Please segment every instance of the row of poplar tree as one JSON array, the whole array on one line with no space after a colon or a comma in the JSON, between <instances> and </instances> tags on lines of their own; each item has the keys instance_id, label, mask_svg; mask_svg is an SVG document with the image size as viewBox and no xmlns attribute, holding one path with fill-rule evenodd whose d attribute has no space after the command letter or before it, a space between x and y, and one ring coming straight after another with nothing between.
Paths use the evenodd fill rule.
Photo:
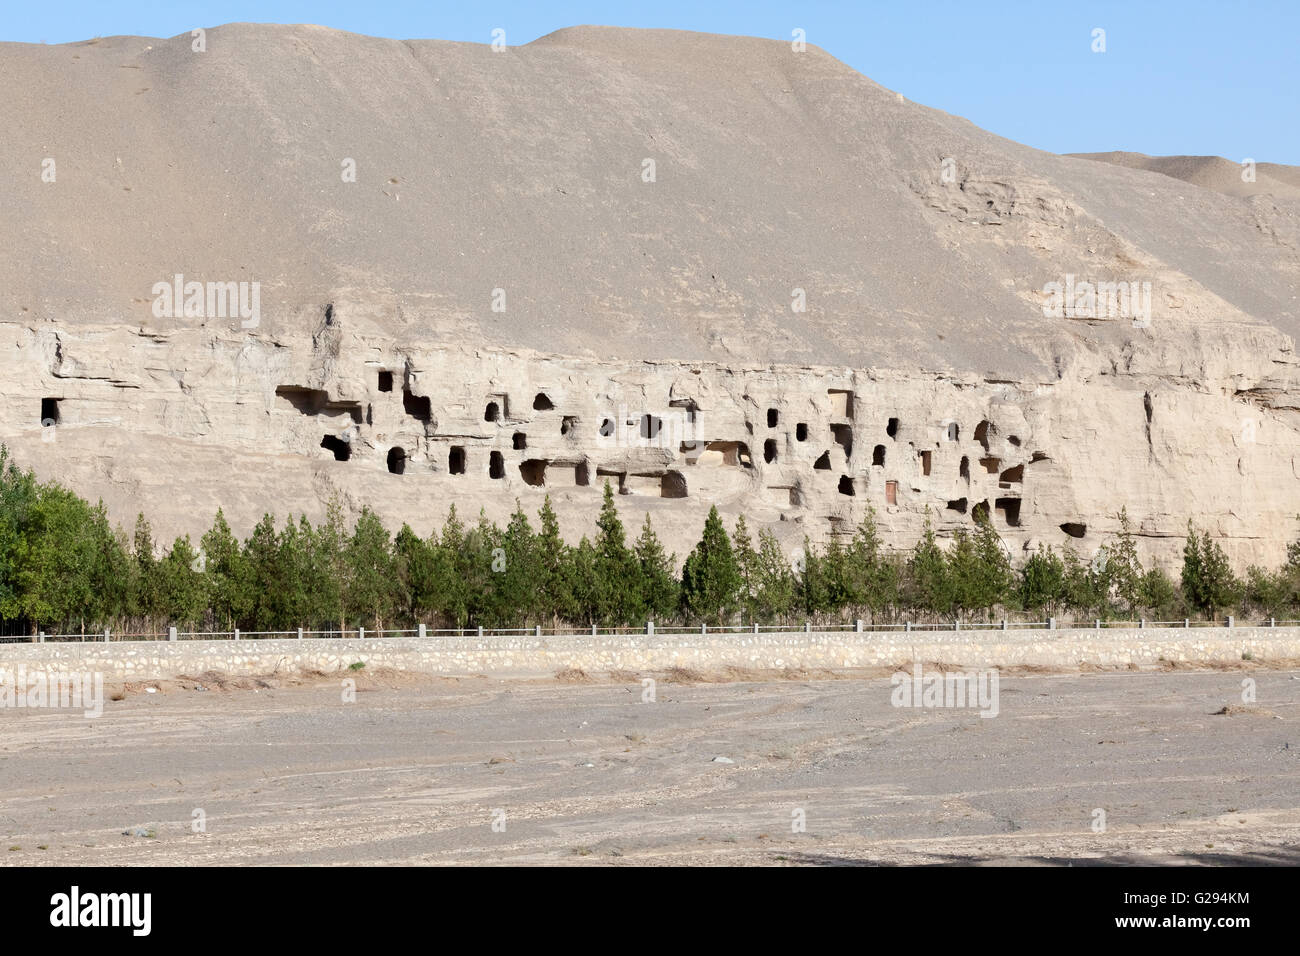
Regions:
<instances>
[{"instance_id":1,"label":"row of poplar tree","mask_svg":"<svg viewBox=\"0 0 1300 956\"><path fill-rule=\"evenodd\" d=\"M57 483L43 483L17 468L0 445L0 619L10 631L155 631L169 625L188 630L290 631L296 629L437 627L640 626L647 621L694 624L967 619L1068 614L1078 617L1175 619L1215 615L1234 608L1242 615L1295 616L1300 603L1300 544L1290 547L1286 564L1275 572L1253 567L1239 580L1218 544L1189 526L1180 581L1140 563L1127 513L1121 510L1119 532L1088 560L1069 549L1040 548L1017 568L988 520L957 530L942 548L928 518L917 546L907 553L886 553L870 507L853 534L788 553L768 529L752 536L742 515L729 533L714 507L706 519L701 539L677 571L677 558L665 552L647 515L635 539L629 541L607 483L594 537L566 545L548 496L534 524L519 506L503 529L482 516L468 524L452 509L442 528L423 539L404 524L394 537L368 507L348 526L336 500L321 524L264 517L242 543L235 537L221 511L197 544L181 536L158 558L149 524L141 514L130 537L111 527L103 503L93 506Z\"/></svg>"}]
</instances>

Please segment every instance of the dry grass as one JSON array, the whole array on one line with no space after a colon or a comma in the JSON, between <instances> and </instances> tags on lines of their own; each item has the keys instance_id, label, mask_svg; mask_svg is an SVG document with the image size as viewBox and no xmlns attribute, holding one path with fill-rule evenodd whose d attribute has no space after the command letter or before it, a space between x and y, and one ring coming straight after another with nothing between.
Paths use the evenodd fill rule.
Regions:
<instances>
[{"instance_id":1,"label":"dry grass","mask_svg":"<svg viewBox=\"0 0 1300 956\"><path fill-rule=\"evenodd\" d=\"M579 668L568 667L558 671L554 675L556 680L562 683L573 684L583 684L594 683L593 678L585 671Z\"/></svg>"}]
</instances>

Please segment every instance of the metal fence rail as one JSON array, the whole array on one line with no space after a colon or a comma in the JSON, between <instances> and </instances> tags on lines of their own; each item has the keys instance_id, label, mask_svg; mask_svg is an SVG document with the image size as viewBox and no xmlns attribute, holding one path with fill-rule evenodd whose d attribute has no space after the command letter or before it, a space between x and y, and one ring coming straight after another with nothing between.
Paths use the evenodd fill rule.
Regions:
<instances>
[{"instance_id":1,"label":"metal fence rail","mask_svg":"<svg viewBox=\"0 0 1300 956\"><path fill-rule=\"evenodd\" d=\"M216 640L320 639L451 638L579 636L602 637L672 635L742 635L844 632L878 634L1044 629L1051 630L1103 630L1113 628L1178 629L1209 627L1291 627L1300 625L1300 621L1268 619L1256 622L1237 622L1232 618L1213 620L1145 621L1083 620L1027 622L1007 620L872 623L859 620L852 623L819 624L809 621L795 625L764 625L756 623L741 625L676 625L661 627L650 621L640 627L543 628L484 628L436 629L420 625L415 628L374 630L365 627L317 630L300 628L292 631L205 631L183 632L173 627L164 632L113 632L109 628L100 633L12 635L0 636L0 644L37 643L91 643Z\"/></svg>"}]
</instances>

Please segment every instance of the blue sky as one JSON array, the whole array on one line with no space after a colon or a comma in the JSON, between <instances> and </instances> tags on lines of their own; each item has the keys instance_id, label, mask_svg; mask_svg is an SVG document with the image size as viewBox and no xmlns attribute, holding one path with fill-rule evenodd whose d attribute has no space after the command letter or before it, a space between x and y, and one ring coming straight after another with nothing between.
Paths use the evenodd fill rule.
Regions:
<instances>
[{"instance_id":1,"label":"blue sky","mask_svg":"<svg viewBox=\"0 0 1300 956\"><path fill-rule=\"evenodd\" d=\"M1300 164L1300 3L1295 0L1174 0L1170 2L952 2L937 0L877 2L673 0L627 3L550 0L445 3L438 0L258 0L254 2L124 0L75 2L3 0L0 40L59 43L117 34L168 36L232 21L312 23L380 36L490 42L493 28L504 28L509 45L522 44L561 27L586 23L683 29L789 39L795 27L806 31L807 38L869 77L915 101L963 116L1000 135L1054 152L1124 149L1152 154L1214 154L1230 158ZM1105 53L1092 52L1095 28L1105 29Z\"/></svg>"}]
</instances>

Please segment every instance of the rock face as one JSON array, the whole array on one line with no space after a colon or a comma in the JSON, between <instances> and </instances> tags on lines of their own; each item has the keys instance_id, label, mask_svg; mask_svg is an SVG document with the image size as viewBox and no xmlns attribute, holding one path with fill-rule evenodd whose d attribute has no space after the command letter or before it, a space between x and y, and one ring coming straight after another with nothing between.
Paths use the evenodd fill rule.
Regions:
<instances>
[{"instance_id":1,"label":"rock face","mask_svg":"<svg viewBox=\"0 0 1300 956\"><path fill-rule=\"evenodd\" d=\"M576 28L498 53L480 45L379 40L311 27L233 25L209 30L200 53L191 39L116 38L58 47L0 44L15 112L0 158L14 172L14 208L0 223L0 436L20 461L105 503L124 525L143 509L161 536L203 533L219 505L241 535L266 511L319 518L331 494L427 534L450 507L502 521L518 500L532 513L550 493L568 538L592 532L603 481L615 483L629 525L646 513L679 555L695 542L709 505L773 528L789 546L852 529L870 502L892 547L910 547L929 508L941 533L968 523L984 508L1015 552L1043 543L1095 550L1126 506L1148 557L1173 564L1189 518L1219 537L1237 563L1276 563L1295 534L1300 446L1294 337L1300 328L1300 200L1268 183L1295 183L1294 167L1270 167L1248 194L1198 182L1122 163L1054 156L1009 142L884 90L813 47L796 53L788 43L670 32ZM245 293L243 315L218 299Z\"/></svg>"}]
</instances>

